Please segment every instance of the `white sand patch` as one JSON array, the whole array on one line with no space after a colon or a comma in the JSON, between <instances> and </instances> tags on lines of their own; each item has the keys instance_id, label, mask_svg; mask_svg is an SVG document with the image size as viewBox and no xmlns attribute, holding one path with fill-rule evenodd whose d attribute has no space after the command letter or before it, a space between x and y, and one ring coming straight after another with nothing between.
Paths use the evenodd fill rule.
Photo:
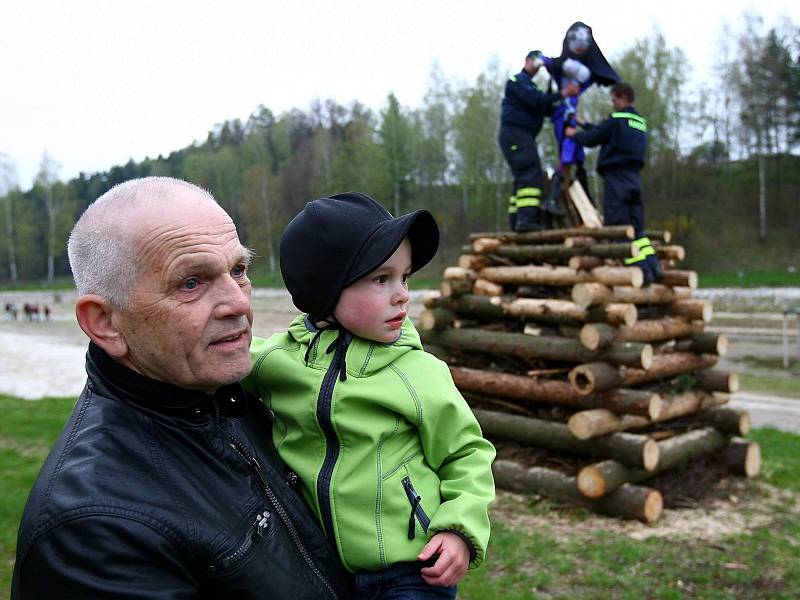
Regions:
<instances>
[{"instance_id":1,"label":"white sand patch","mask_svg":"<svg viewBox=\"0 0 800 600\"><path fill-rule=\"evenodd\" d=\"M0 331L0 393L30 399L57 396L79 396L85 382L86 374L84 366L87 343L74 343L47 336L38 336Z\"/></svg>"}]
</instances>

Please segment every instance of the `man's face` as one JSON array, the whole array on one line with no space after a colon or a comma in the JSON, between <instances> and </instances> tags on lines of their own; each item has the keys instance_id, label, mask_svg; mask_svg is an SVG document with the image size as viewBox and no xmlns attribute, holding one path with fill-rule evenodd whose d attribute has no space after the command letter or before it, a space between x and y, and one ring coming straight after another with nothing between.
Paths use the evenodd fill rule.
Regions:
<instances>
[{"instance_id":1,"label":"man's face","mask_svg":"<svg viewBox=\"0 0 800 600\"><path fill-rule=\"evenodd\" d=\"M403 323L408 313L410 296L408 291L407 278L411 269L411 245L406 238L391 257L380 267L344 289L334 311L334 316L341 325L357 336L377 342L391 343L397 340Z\"/></svg>"},{"instance_id":2,"label":"man's face","mask_svg":"<svg viewBox=\"0 0 800 600\"><path fill-rule=\"evenodd\" d=\"M136 226L136 245L142 269L132 292L130 306L115 313L116 322L127 343L128 351L122 362L134 370L148 377L190 389L213 391L222 385L236 382L249 373L251 366L249 347L252 335L251 287L246 271L249 253L241 244L231 218L216 204L196 198L190 190L165 206L149 209Z\"/></svg>"}]
</instances>

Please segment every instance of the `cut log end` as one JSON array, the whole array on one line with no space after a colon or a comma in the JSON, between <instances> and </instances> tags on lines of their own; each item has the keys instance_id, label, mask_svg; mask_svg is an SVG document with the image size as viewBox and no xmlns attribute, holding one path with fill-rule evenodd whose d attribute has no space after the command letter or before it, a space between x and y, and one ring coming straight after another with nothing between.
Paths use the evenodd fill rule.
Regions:
<instances>
[{"instance_id":1,"label":"cut log end","mask_svg":"<svg viewBox=\"0 0 800 600\"><path fill-rule=\"evenodd\" d=\"M660 492L656 490L650 490L645 501L643 513L643 518L644 522L650 524L658 521L663 511L663 498Z\"/></svg>"},{"instance_id":2,"label":"cut log end","mask_svg":"<svg viewBox=\"0 0 800 600\"><path fill-rule=\"evenodd\" d=\"M648 344L645 344L642 349L641 354L641 369L647 370L652 367L654 351L652 345Z\"/></svg>"},{"instance_id":3,"label":"cut log end","mask_svg":"<svg viewBox=\"0 0 800 600\"><path fill-rule=\"evenodd\" d=\"M605 477L602 474L594 465L590 465L581 469L577 477L577 486L581 494L589 498L599 498L605 496L607 492Z\"/></svg>"},{"instance_id":4,"label":"cut log end","mask_svg":"<svg viewBox=\"0 0 800 600\"><path fill-rule=\"evenodd\" d=\"M757 476L760 472L761 466L761 452L760 445L756 442L739 437L733 437L730 441L726 451L726 463L730 469L740 475L750 478Z\"/></svg>"},{"instance_id":5,"label":"cut log end","mask_svg":"<svg viewBox=\"0 0 800 600\"><path fill-rule=\"evenodd\" d=\"M600 345L600 335L597 327L587 323L580 331L579 338L583 346L590 350L597 350Z\"/></svg>"},{"instance_id":6,"label":"cut log end","mask_svg":"<svg viewBox=\"0 0 800 600\"><path fill-rule=\"evenodd\" d=\"M645 444L643 448L643 466L648 471L654 471L658 466L660 459L660 449L657 442L655 440L650 439Z\"/></svg>"}]
</instances>

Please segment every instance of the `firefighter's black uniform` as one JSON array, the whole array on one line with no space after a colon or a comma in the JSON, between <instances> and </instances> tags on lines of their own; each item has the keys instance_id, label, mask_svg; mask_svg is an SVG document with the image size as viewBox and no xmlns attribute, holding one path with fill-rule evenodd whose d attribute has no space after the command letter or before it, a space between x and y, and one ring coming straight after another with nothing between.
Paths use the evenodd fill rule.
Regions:
<instances>
[{"instance_id":1,"label":"firefighter's black uniform","mask_svg":"<svg viewBox=\"0 0 800 600\"><path fill-rule=\"evenodd\" d=\"M661 279L661 269L649 238L643 236L644 228L644 212L642 187L639 172L644 167L647 138L647 122L631 105L611 113L610 117L598 125L583 124L584 131L577 133L574 140L587 147L601 145L596 171L604 178L604 195L603 208L605 225L631 224L635 230L635 243L639 250L639 255L626 260L626 264L632 264L642 268L646 284Z\"/></svg>"},{"instance_id":2,"label":"firefighter's black uniform","mask_svg":"<svg viewBox=\"0 0 800 600\"><path fill-rule=\"evenodd\" d=\"M560 93L544 93L537 88L528 72L523 69L520 73L511 76L506 83L501 112L501 121L498 141L514 177L514 190L509 202L509 223L512 230L525 231L541 228L540 209L540 202L543 180L543 173L535 138L541 129L544 117L551 112L554 104L560 101L562 97Z\"/></svg>"}]
</instances>

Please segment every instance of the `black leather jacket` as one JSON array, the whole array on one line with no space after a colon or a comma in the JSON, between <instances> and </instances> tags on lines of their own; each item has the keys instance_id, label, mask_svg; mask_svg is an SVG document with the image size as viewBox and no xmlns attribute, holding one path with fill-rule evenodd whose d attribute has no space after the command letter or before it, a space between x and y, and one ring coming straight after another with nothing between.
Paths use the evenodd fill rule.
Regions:
<instances>
[{"instance_id":1,"label":"black leather jacket","mask_svg":"<svg viewBox=\"0 0 800 600\"><path fill-rule=\"evenodd\" d=\"M340 564L302 500L290 485L292 478L271 447L270 419L262 404L246 397L239 385L227 386L213 395L182 389L140 376L113 360L98 347L91 344L87 356L88 383L41 471L28 500L20 526L12 587L12 599L95 598L292 598L345 598L348 594Z\"/></svg>"}]
</instances>

